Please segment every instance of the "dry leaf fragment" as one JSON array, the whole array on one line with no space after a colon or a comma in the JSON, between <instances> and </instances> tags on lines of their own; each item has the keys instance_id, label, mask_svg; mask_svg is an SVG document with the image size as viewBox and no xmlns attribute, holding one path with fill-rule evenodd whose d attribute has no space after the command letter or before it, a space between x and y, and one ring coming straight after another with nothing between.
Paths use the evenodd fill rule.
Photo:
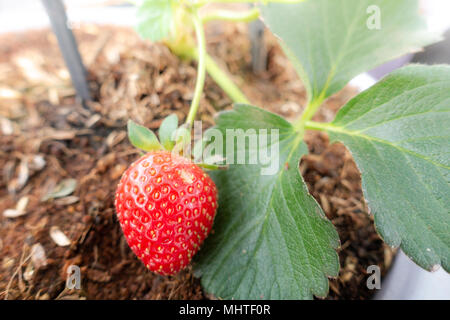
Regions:
<instances>
[{"instance_id":1,"label":"dry leaf fragment","mask_svg":"<svg viewBox=\"0 0 450 320\"><path fill-rule=\"evenodd\" d=\"M44 201L51 199L64 197L69 195L75 190L77 183L78 182L74 179L64 179L50 192L45 195L41 200Z\"/></svg>"},{"instance_id":2,"label":"dry leaf fragment","mask_svg":"<svg viewBox=\"0 0 450 320\"><path fill-rule=\"evenodd\" d=\"M19 99L21 96L20 92L6 87L0 87L0 98L7 99Z\"/></svg>"},{"instance_id":3,"label":"dry leaf fragment","mask_svg":"<svg viewBox=\"0 0 450 320\"><path fill-rule=\"evenodd\" d=\"M20 216L24 214L19 212L15 209L6 209L5 211L4 209L3 215L4 217L9 218L15 218Z\"/></svg>"},{"instance_id":4,"label":"dry leaf fragment","mask_svg":"<svg viewBox=\"0 0 450 320\"><path fill-rule=\"evenodd\" d=\"M85 125L87 128L91 128L93 126L100 120L101 120L101 115L97 114L95 114L89 118L86 122Z\"/></svg>"},{"instance_id":5,"label":"dry leaf fragment","mask_svg":"<svg viewBox=\"0 0 450 320\"><path fill-rule=\"evenodd\" d=\"M81 130L78 131L74 130L56 130L52 128L44 128L42 131L42 141L47 140L70 140L74 138Z\"/></svg>"},{"instance_id":6,"label":"dry leaf fragment","mask_svg":"<svg viewBox=\"0 0 450 320\"><path fill-rule=\"evenodd\" d=\"M28 165L26 157L21 160L21 161L19 165L18 172L18 176L16 181L16 185L13 184L14 190L15 191L17 191L23 188L27 182L30 175L30 171Z\"/></svg>"},{"instance_id":7,"label":"dry leaf fragment","mask_svg":"<svg viewBox=\"0 0 450 320\"><path fill-rule=\"evenodd\" d=\"M122 131L124 130L120 131L112 131L107 137L105 141L106 141L107 146L111 148L121 142L127 135L126 131Z\"/></svg>"},{"instance_id":8,"label":"dry leaf fragment","mask_svg":"<svg viewBox=\"0 0 450 320\"><path fill-rule=\"evenodd\" d=\"M48 293L44 293L43 295L38 297L37 299L40 300L50 300L50 297Z\"/></svg>"},{"instance_id":9,"label":"dry leaf fragment","mask_svg":"<svg viewBox=\"0 0 450 320\"><path fill-rule=\"evenodd\" d=\"M15 259L11 258L5 257L2 262L2 265L3 269L7 270L11 268L15 265Z\"/></svg>"},{"instance_id":10,"label":"dry leaf fragment","mask_svg":"<svg viewBox=\"0 0 450 320\"><path fill-rule=\"evenodd\" d=\"M23 279L28 282L29 281L31 280L34 274L35 270L35 268L33 264L29 263L26 267L24 272L23 273Z\"/></svg>"},{"instance_id":11,"label":"dry leaf fragment","mask_svg":"<svg viewBox=\"0 0 450 320\"><path fill-rule=\"evenodd\" d=\"M14 218L19 217L25 214L27 205L28 205L29 199L27 196L25 196L21 198L20 199L16 205L16 208L14 209L7 209L3 212L3 216L7 218Z\"/></svg>"},{"instance_id":12,"label":"dry leaf fragment","mask_svg":"<svg viewBox=\"0 0 450 320\"><path fill-rule=\"evenodd\" d=\"M55 200L55 204L58 205L63 206L73 204L78 202L79 201L79 197L75 196L66 196L68 197L64 197L57 200Z\"/></svg>"},{"instance_id":13,"label":"dry leaf fragment","mask_svg":"<svg viewBox=\"0 0 450 320\"><path fill-rule=\"evenodd\" d=\"M37 243L32 246L31 251L31 261L36 270L47 265L47 259L44 247L39 243Z\"/></svg>"},{"instance_id":14,"label":"dry leaf fragment","mask_svg":"<svg viewBox=\"0 0 450 320\"><path fill-rule=\"evenodd\" d=\"M14 133L14 130L12 122L8 119L3 117L0 117L0 127L2 132L6 137L6 135L10 135Z\"/></svg>"},{"instance_id":15,"label":"dry leaf fragment","mask_svg":"<svg viewBox=\"0 0 450 320\"><path fill-rule=\"evenodd\" d=\"M71 243L70 239L56 226L52 226L50 230L50 236L55 243L59 246L65 247L63 246L69 246Z\"/></svg>"},{"instance_id":16,"label":"dry leaf fragment","mask_svg":"<svg viewBox=\"0 0 450 320\"><path fill-rule=\"evenodd\" d=\"M16 210L21 211L25 211L26 208L28 204L29 200L28 196L23 196L25 197L20 198L16 206Z\"/></svg>"},{"instance_id":17,"label":"dry leaf fragment","mask_svg":"<svg viewBox=\"0 0 450 320\"><path fill-rule=\"evenodd\" d=\"M37 155L33 155L31 161L29 165L30 169L31 169L35 171L39 171L44 168L44 167L46 164L45 158L41 155L39 154L35 154Z\"/></svg>"}]
</instances>

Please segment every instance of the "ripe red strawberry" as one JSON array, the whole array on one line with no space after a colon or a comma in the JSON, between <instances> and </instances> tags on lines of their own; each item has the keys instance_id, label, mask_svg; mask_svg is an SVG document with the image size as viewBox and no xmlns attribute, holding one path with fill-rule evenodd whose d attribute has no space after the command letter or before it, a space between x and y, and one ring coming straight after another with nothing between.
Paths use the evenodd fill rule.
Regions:
<instances>
[{"instance_id":1,"label":"ripe red strawberry","mask_svg":"<svg viewBox=\"0 0 450 320\"><path fill-rule=\"evenodd\" d=\"M210 177L188 159L166 151L152 151L140 158L127 169L120 180L115 197L115 204L118 218L129 245L134 252L151 271L164 275L173 275L188 265L211 230L217 206L217 189Z\"/></svg>"}]
</instances>

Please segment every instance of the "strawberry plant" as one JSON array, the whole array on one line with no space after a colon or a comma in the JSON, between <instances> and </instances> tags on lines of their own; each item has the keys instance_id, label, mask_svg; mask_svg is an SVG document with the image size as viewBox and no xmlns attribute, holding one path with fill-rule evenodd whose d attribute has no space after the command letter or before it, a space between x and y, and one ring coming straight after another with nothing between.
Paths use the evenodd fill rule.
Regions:
<instances>
[{"instance_id":1,"label":"strawberry plant","mask_svg":"<svg viewBox=\"0 0 450 320\"><path fill-rule=\"evenodd\" d=\"M181 156L190 157L178 147L190 141L190 133L199 104L207 72L235 103L233 109L219 113L215 126L204 134L210 137L196 143L193 151L202 153L208 150L215 160L221 159L226 168L209 172L218 190L218 209L211 234L194 260L193 266L205 289L220 298L251 299L307 299L327 296L329 278L339 274L338 248L340 244L337 232L307 188L299 171L299 161L308 151L304 139L305 130L320 130L328 133L331 141L343 143L351 152L361 173L363 193L380 235L390 246L399 247L421 267L431 270L440 265L448 272L450 268L450 142L450 67L445 65L428 66L412 65L393 72L371 88L357 95L342 108L331 123L315 122L311 119L327 98L340 90L355 76L387 61L439 40L440 36L426 31L416 0L307 0L303 1L165 0L144 0L138 2L138 32L146 39L164 42L179 58L197 61L198 75L190 110L185 124L179 128L173 116L164 121L159 133L161 144L153 133L130 122L129 135L134 145L148 151L167 149L177 154L171 158L189 167L191 159L181 160ZM207 54L204 27L210 20L250 21L260 17L279 39L280 43L307 89L308 102L299 118L291 123L279 116L251 105L243 93ZM136 249L139 225L124 227L124 214L118 206L118 215L130 244L138 256L152 267L155 251L145 247L146 240ZM222 10L202 14L202 6L212 2L255 2L256 6L245 13ZM211 219L214 215L215 194L210 194L209 211L197 221L204 224L206 231L190 248L193 254L209 231ZM143 165L158 152L144 156L126 172L118 189L118 195L130 193L134 184L123 190L135 167ZM254 135L258 144L216 144L214 150L208 149L219 136L244 141ZM155 268L171 274L185 266L190 259L184 259L187 251L180 252L182 258L167 269L165 263ZM150 208L137 209L137 217L152 219ZM203 168L218 169L217 163L205 161ZM139 181L135 182L146 199L150 196ZM173 236L167 240L161 235L155 243L177 241ZM187 220L173 221L173 226L184 228ZM204 175L192 166L192 175L198 178ZM164 174L163 181L173 185L175 180ZM371 16L369 8L377 8L378 16ZM377 28L371 27L371 19L379 19ZM206 177L205 184L213 188L214 184ZM177 192L190 187L189 181L181 188ZM234 164L235 156L244 161ZM160 199L149 205L161 205ZM181 207L179 212L186 212L186 207Z\"/></svg>"}]
</instances>

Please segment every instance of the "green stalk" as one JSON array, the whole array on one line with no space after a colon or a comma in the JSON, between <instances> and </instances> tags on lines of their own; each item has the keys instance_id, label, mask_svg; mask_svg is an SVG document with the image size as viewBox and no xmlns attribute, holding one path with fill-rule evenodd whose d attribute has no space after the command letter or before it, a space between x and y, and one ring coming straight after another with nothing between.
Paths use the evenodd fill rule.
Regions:
<instances>
[{"instance_id":1,"label":"green stalk","mask_svg":"<svg viewBox=\"0 0 450 320\"><path fill-rule=\"evenodd\" d=\"M193 10L192 13L195 31L196 33L198 49L197 50L198 62L198 66L196 84L194 92L193 100L192 100L188 116L187 115L186 124L191 128L198 110L200 101L204 86L206 73L206 41L202 21L198 15L197 10Z\"/></svg>"},{"instance_id":2,"label":"green stalk","mask_svg":"<svg viewBox=\"0 0 450 320\"><path fill-rule=\"evenodd\" d=\"M217 11L202 17L202 22L205 23L215 20L219 20L235 22L250 22L259 18L260 12L258 8L253 8L253 9L243 12L224 10L217 10Z\"/></svg>"},{"instance_id":3,"label":"green stalk","mask_svg":"<svg viewBox=\"0 0 450 320\"><path fill-rule=\"evenodd\" d=\"M211 77L222 89L230 98L234 103L241 103L250 104L249 100L246 97L239 88L230 78L227 73L223 71L209 55L206 55L206 68L208 73Z\"/></svg>"},{"instance_id":4,"label":"green stalk","mask_svg":"<svg viewBox=\"0 0 450 320\"><path fill-rule=\"evenodd\" d=\"M320 96L316 99L308 103L308 104L305 110L301 116L297 121L295 121L293 125L295 129L300 130L300 131L304 129L305 125L314 115L318 109L322 104L324 100L324 99L321 94L321 96Z\"/></svg>"},{"instance_id":5,"label":"green stalk","mask_svg":"<svg viewBox=\"0 0 450 320\"><path fill-rule=\"evenodd\" d=\"M268 3L296 3L304 1L305 0L263 0L259 1L251 0L199 0L194 3L195 7L200 7L206 5L204 4L213 3L251 3L260 2L264 4L267 2Z\"/></svg>"},{"instance_id":6,"label":"green stalk","mask_svg":"<svg viewBox=\"0 0 450 320\"><path fill-rule=\"evenodd\" d=\"M211 77L217 84L227 95L234 103L241 103L250 104L249 100L246 97L235 83L231 79L229 75L218 66L212 57L206 54L206 70ZM199 60L199 54L197 48L192 48L192 49L183 53L183 56L188 59L193 59L197 61Z\"/></svg>"},{"instance_id":7,"label":"green stalk","mask_svg":"<svg viewBox=\"0 0 450 320\"><path fill-rule=\"evenodd\" d=\"M328 123L317 122L311 121L306 121L304 127L307 129L313 130L324 131L332 129L332 124Z\"/></svg>"}]
</instances>

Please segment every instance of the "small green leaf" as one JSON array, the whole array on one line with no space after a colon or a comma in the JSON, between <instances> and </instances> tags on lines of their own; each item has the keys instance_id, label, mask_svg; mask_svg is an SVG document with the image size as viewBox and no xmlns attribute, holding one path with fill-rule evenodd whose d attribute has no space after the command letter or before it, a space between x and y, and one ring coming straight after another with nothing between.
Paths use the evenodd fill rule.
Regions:
<instances>
[{"instance_id":1,"label":"small green leaf","mask_svg":"<svg viewBox=\"0 0 450 320\"><path fill-rule=\"evenodd\" d=\"M307 89L310 101L321 101L341 89L355 76L387 61L413 51L418 51L421 47L441 39L438 35L427 33L425 21L419 15L418 0L309 0L296 4L282 4L272 3L261 7L263 19L270 29L279 37L287 55L291 60Z\"/></svg>"},{"instance_id":2,"label":"small green leaf","mask_svg":"<svg viewBox=\"0 0 450 320\"><path fill-rule=\"evenodd\" d=\"M70 195L75 189L77 184L77 180L73 179L64 179L50 192L45 195L41 200L42 201L46 201L50 199L52 199L64 197Z\"/></svg>"},{"instance_id":3,"label":"small green leaf","mask_svg":"<svg viewBox=\"0 0 450 320\"><path fill-rule=\"evenodd\" d=\"M213 164L205 163L197 163L198 166L207 170L225 170L229 167L225 166L221 166Z\"/></svg>"},{"instance_id":4,"label":"small green leaf","mask_svg":"<svg viewBox=\"0 0 450 320\"><path fill-rule=\"evenodd\" d=\"M186 124L184 124L177 129L175 133L175 146L174 146L172 151L179 154L190 155L191 151L190 146L191 148L191 133Z\"/></svg>"},{"instance_id":5,"label":"small green leaf","mask_svg":"<svg viewBox=\"0 0 450 320\"><path fill-rule=\"evenodd\" d=\"M142 0L138 2L137 17L137 24L136 29L140 36L145 39L149 39L154 42L162 40L169 35L173 17L172 10L172 6L173 0Z\"/></svg>"},{"instance_id":6,"label":"small green leaf","mask_svg":"<svg viewBox=\"0 0 450 320\"><path fill-rule=\"evenodd\" d=\"M334 249L339 245L338 234L317 203L309 193L298 168L300 158L307 152L307 148L301 137L287 121L276 115L255 107L244 105L236 105L232 111L222 113L218 119L216 128L224 136L230 133L229 128L240 138L247 139L245 135L255 132L260 143L257 148L252 148L250 143L238 151L237 142L232 149L225 151L229 160L231 156L246 154L246 163L250 163L250 157L259 154L259 164L231 164L227 170L209 172L219 189L219 205L213 228L214 232L209 236L196 259L195 270L200 277L205 289L220 298L233 299L311 299L314 295L325 297L328 291L328 276L337 276L339 268L338 257ZM270 135L265 140L260 138L266 133ZM277 131L279 139L272 139ZM263 168L274 169L264 173ZM260 154L266 154L263 162Z\"/></svg>"},{"instance_id":7,"label":"small green leaf","mask_svg":"<svg viewBox=\"0 0 450 320\"><path fill-rule=\"evenodd\" d=\"M158 150L162 149L162 147L158 140L156 136L152 131L145 127L138 124L131 120L128 120L128 135L129 139L133 146L142 150L147 151Z\"/></svg>"},{"instance_id":8,"label":"small green leaf","mask_svg":"<svg viewBox=\"0 0 450 320\"><path fill-rule=\"evenodd\" d=\"M331 141L341 141L350 149L361 172L364 195L375 221L376 227L385 241L392 246L398 246L419 265L429 270L440 264L448 273L450 269L450 66L425 66L415 65L395 71L379 83L351 100L340 110L332 124L323 126L329 133Z\"/></svg>"},{"instance_id":9,"label":"small green leaf","mask_svg":"<svg viewBox=\"0 0 450 320\"><path fill-rule=\"evenodd\" d=\"M175 138L174 134L178 126L178 119L176 115L172 114L165 118L162 123L159 129L159 136L161 143L166 150L172 150L173 147L175 143Z\"/></svg>"}]
</instances>

